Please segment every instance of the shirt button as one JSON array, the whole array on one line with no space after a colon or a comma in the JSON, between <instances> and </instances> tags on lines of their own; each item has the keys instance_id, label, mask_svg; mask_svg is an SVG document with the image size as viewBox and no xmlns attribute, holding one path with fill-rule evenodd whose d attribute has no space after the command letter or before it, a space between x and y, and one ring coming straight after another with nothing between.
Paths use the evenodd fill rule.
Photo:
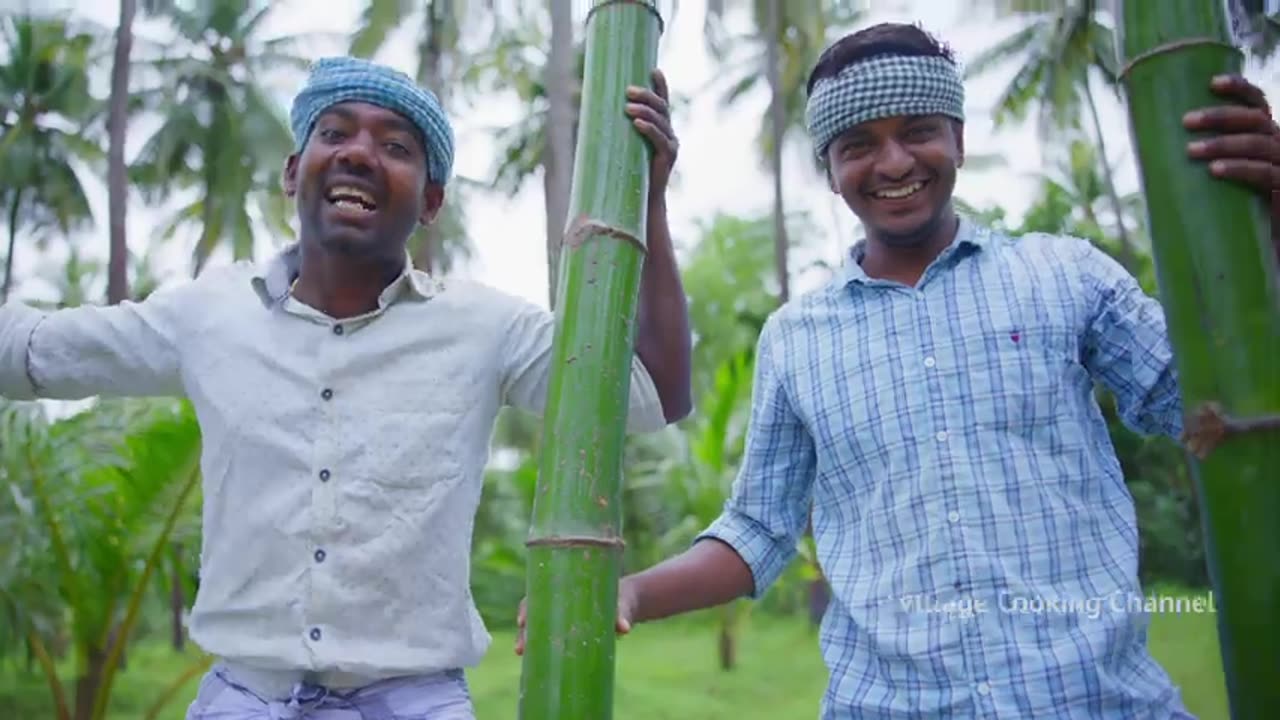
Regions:
<instances>
[{"instance_id":1,"label":"shirt button","mask_svg":"<svg viewBox=\"0 0 1280 720\"><path fill-rule=\"evenodd\" d=\"M989 684L985 682L982 682L977 685L977 692L981 695L985 696L990 694L990 689Z\"/></svg>"},{"instance_id":2,"label":"shirt button","mask_svg":"<svg viewBox=\"0 0 1280 720\"><path fill-rule=\"evenodd\" d=\"M344 328L341 324L337 324L333 326L332 331L335 335L342 335L344 332Z\"/></svg>"},{"instance_id":3,"label":"shirt button","mask_svg":"<svg viewBox=\"0 0 1280 720\"><path fill-rule=\"evenodd\" d=\"M326 556L324 549L317 549L314 554L315 561L318 563L322 563Z\"/></svg>"},{"instance_id":4,"label":"shirt button","mask_svg":"<svg viewBox=\"0 0 1280 720\"><path fill-rule=\"evenodd\" d=\"M319 641L321 638L321 630L318 628L313 628L309 634L310 638L314 641Z\"/></svg>"},{"instance_id":5,"label":"shirt button","mask_svg":"<svg viewBox=\"0 0 1280 720\"><path fill-rule=\"evenodd\" d=\"M324 388L321 393L321 397L325 400L331 399L333 395L333 391L328 388Z\"/></svg>"},{"instance_id":6,"label":"shirt button","mask_svg":"<svg viewBox=\"0 0 1280 720\"><path fill-rule=\"evenodd\" d=\"M947 431L939 431L936 435L936 439L941 442L942 441L946 441L948 437Z\"/></svg>"},{"instance_id":7,"label":"shirt button","mask_svg":"<svg viewBox=\"0 0 1280 720\"><path fill-rule=\"evenodd\" d=\"M319 479L323 482L327 482L330 478L330 471L327 469L322 469L319 473Z\"/></svg>"},{"instance_id":8,"label":"shirt button","mask_svg":"<svg viewBox=\"0 0 1280 720\"><path fill-rule=\"evenodd\" d=\"M959 521L960 517L959 512L953 511L949 513L948 518L951 523L955 523Z\"/></svg>"},{"instance_id":9,"label":"shirt button","mask_svg":"<svg viewBox=\"0 0 1280 720\"><path fill-rule=\"evenodd\" d=\"M926 357L924 360L924 365L929 368L933 368L936 364L935 357Z\"/></svg>"}]
</instances>

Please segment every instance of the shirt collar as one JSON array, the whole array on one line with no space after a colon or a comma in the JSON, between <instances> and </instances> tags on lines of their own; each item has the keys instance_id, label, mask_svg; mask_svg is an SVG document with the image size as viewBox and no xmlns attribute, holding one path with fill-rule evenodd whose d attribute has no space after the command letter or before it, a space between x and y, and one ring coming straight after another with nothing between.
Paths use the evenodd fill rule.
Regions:
<instances>
[{"instance_id":1,"label":"shirt collar","mask_svg":"<svg viewBox=\"0 0 1280 720\"><path fill-rule=\"evenodd\" d=\"M301 247L299 243L292 243L264 264L259 265L252 277L251 282L261 301L268 306L277 305L289 296L292 284L298 275L301 259ZM395 300L405 296L420 300L431 299L443 289L442 283L428 274L414 267L410 254L406 251L404 269L380 294L379 305L384 306Z\"/></svg>"},{"instance_id":2,"label":"shirt collar","mask_svg":"<svg viewBox=\"0 0 1280 720\"><path fill-rule=\"evenodd\" d=\"M960 214L957 233L951 244L943 250L931 265L931 268L947 262L962 249L982 250L988 246L990 237L990 230L986 227L975 223L967 217ZM865 254L866 237L857 240L843 257L841 270L845 286L852 283L873 284L880 281L867 275L860 263Z\"/></svg>"}]
</instances>

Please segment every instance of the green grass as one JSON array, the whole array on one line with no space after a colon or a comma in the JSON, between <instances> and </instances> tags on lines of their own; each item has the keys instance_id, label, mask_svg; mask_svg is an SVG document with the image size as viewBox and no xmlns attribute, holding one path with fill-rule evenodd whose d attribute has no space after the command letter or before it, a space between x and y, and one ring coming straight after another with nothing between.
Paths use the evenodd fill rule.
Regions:
<instances>
[{"instance_id":1,"label":"green grass","mask_svg":"<svg viewBox=\"0 0 1280 720\"><path fill-rule=\"evenodd\" d=\"M619 643L614 720L764 720L816 718L819 699L827 680L814 632L799 621L781 620L757 614L747 624L740 639L738 668L728 673L719 671L715 628L711 624L686 620L642 626ZM1224 720L1228 717L1213 614L1159 614L1153 619L1150 648L1181 688L1189 710L1202 720ZM160 689L200 655L193 650L179 657L161 641L140 644L131 652L129 669L119 677L109 720L140 720ZM515 717L521 662L512 652L512 635L495 631L493 646L485 661L469 675L479 720L508 720ZM28 674L10 665L0 666L0 717L18 720L46 720L52 718L47 688L39 673ZM161 720L181 720L199 679L188 682L161 716Z\"/></svg>"}]
</instances>

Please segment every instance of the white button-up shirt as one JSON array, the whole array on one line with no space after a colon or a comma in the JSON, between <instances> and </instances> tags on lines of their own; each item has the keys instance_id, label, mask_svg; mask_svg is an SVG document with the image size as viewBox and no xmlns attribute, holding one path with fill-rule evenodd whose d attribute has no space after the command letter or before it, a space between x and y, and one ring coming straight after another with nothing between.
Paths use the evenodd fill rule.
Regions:
<instances>
[{"instance_id":1,"label":"white button-up shirt","mask_svg":"<svg viewBox=\"0 0 1280 720\"><path fill-rule=\"evenodd\" d=\"M555 317L544 309L477 283L450 281L446 286L411 267L386 289L375 312L339 322L297 301L289 294L298 259L296 246L261 267L244 263L207 271L189 284L156 292L143 303L42 312L13 302L0 308L0 394L11 399L75 399L98 395L185 395L197 411L203 438L203 536L201 582L189 624L193 639L207 651L244 667L289 673L310 671L372 679L472 666L481 659L490 641L468 589L473 524L496 415L504 404L541 414L547 389ZM666 425L655 385L637 358L632 364L629 430L654 431Z\"/></svg>"}]
</instances>

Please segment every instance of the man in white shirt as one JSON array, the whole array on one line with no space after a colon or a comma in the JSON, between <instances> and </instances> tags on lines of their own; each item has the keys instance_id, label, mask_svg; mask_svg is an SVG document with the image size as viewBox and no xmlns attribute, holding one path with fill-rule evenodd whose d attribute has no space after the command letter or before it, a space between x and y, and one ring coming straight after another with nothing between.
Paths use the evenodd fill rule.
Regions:
<instances>
[{"instance_id":1,"label":"man in white shirt","mask_svg":"<svg viewBox=\"0 0 1280 720\"><path fill-rule=\"evenodd\" d=\"M474 718L462 670L480 661L490 641L468 592L471 532L496 413L505 404L540 414L547 389L555 317L544 309L477 283L437 280L410 266L405 245L416 224L434 221L453 160L453 134L436 97L393 69L346 57L318 61L290 113L298 146L286 162L285 189L297 202L301 241L262 266L243 263L207 271L191 283L157 292L141 303L43 312L12 302L0 308L0 395L13 399L82 398L97 395L185 395L197 410L203 436L203 537L201 583L191 617L191 637L220 661L204 679L187 719L368 718ZM687 310L666 221L665 189L677 152L662 75L655 72L653 89L634 88L625 110L653 147L648 227L628 421L631 431L656 431L690 412L690 338Z\"/></svg>"}]
</instances>

